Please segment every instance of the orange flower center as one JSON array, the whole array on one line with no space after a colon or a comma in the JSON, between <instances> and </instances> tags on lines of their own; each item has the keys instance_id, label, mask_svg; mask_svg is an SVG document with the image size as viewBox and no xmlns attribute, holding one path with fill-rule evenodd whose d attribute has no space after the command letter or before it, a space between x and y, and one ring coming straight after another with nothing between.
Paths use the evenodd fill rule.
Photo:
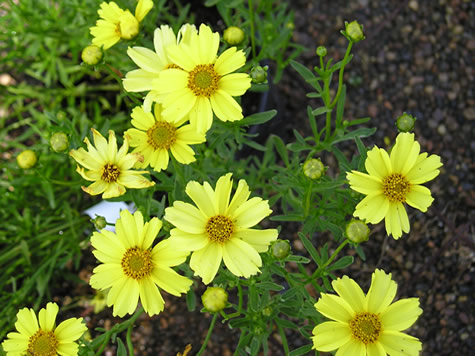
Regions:
<instances>
[{"instance_id":1,"label":"orange flower center","mask_svg":"<svg viewBox=\"0 0 475 356\"><path fill-rule=\"evenodd\" d=\"M151 128L147 130L148 142L155 150L162 149L168 150L176 141L176 128L167 122L163 121L159 121L154 124Z\"/></svg>"},{"instance_id":2,"label":"orange flower center","mask_svg":"<svg viewBox=\"0 0 475 356\"><path fill-rule=\"evenodd\" d=\"M220 77L216 72L214 68L214 64L208 64L204 65L198 65L189 73L188 78L188 88L192 90L195 96L203 96L209 98L212 94L218 90L218 84Z\"/></svg>"},{"instance_id":3,"label":"orange flower center","mask_svg":"<svg viewBox=\"0 0 475 356\"><path fill-rule=\"evenodd\" d=\"M119 178L120 172L119 168L114 164L108 163L103 167L102 172L102 177L101 175L102 180L108 183L115 182Z\"/></svg>"},{"instance_id":4,"label":"orange flower center","mask_svg":"<svg viewBox=\"0 0 475 356\"><path fill-rule=\"evenodd\" d=\"M137 246L132 248L128 248L122 258L121 262L121 266L125 275L136 280L140 280L150 275L153 268L153 263L151 257L151 252L148 250L143 250Z\"/></svg>"},{"instance_id":5,"label":"orange flower center","mask_svg":"<svg viewBox=\"0 0 475 356\"><path fill-rule=\"evenodd\" d=\"M39 329L36 333L29 338L28 349L27 347L26 354L29 356L55 356L57 353L58 342L55 335L53 331L44 331Z\"/></svg>"},{"instance_id":6,"label":"orange flower center","mask_svg":"<svg viewBox=\"0 0 475 356\"><path fill-rule=\"evenodd\" d=\"M350 330L353 337L364 344L368 344L373 343L377 341L382 330L381 322L378 316L375 314L367 312L363 312L357 314L349 323Z\"/></svg>"},{"instance_id":7,"label":"orange flower center","mask_svg":"<svg viewBox=\"0 0 475 356\"><path fill-rule=\"evenodd\" d=\"M392 202L405 202L407 194L410 192L410 183L407 178L402 175L398 173L393 173L383 179L383 194Z\"/></svg>"},{"instance_id":8,"label":"orange flower center","mask_svg":"<svg viewBox=\"0 0 475 356\"><path fill-rule=\"evenodd\" d=\"M210 241L215 242L223 243L229 240L234 231L234 224L228 217L221 215L217 215L212 217L207 221L205 229L206 232Z\"/></svg>"}]
</instances>

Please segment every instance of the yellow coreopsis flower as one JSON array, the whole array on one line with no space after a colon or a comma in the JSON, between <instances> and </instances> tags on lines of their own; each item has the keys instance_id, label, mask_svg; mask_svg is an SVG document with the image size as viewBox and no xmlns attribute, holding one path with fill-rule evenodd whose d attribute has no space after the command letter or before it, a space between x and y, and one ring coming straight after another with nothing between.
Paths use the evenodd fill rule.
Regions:
<instances>
[{"instance_id":1,"label":"yellow coreopsis flower","mask_svg":"<svg viewBox=\"0 0 475 356\"><path fill-rule=\"evenodd\" d=\"M28 308L24 308L18 311L15 325L17 332L12 332L7 334L7 338L1 345L8 356L34 355L43 356L57 355L74 356L78 354L78 345L75 341L81 337L87 328L82 322L83 318L70 318L62 322L56 327L55 323L57 314L59 310L58 304L49 302L44 309L39 310L38 319L33 309Z\"/></svg>"},{"instance_id":2,"label":"yellow coreopsis flower","mask_svg":"<svg viewBox=\"0 0 475 356\"><path fill-rule=\"evenodd\" d=\"M94 289L107 290L107 306L113 306L113 315L122 317L126 314L132 314L137 307L139 298L144 309L150 316L160 313L164 308L164 301L160 293L159 288L173 295L178 296L187 292L192 283L190 279L180 275L171 268L185 262L188 252L176 249L168 240L164 240L152 247L154 240L162 226L162 222L157 218L153 218L148 222L144 224L142 213L138 211L132 215L128 210L122 210L115 226L116 233L106 230L93 233L91 243L94 248L93 254L102 263L94 269L89 283Z\"/></svg>"},{"instance_id":3,"label":"yellow coreopsis flower","mask_svg":"<svg viewBox=\"0 0 475 356\"><path fill-rule=\"evenodd\" d=\"M255 196L248 200L250 193L248 185L244 180L240 180L233 199L229 202L232 187L231 172L217 180L215 191L207 182L202 185L195 181L189 182L186 187L186 193L197 206L180 201L175 201L173 206L165 209L165 219L176 226L171 231L170 243L178 249L193 251L190 261L190 266L196 275L200 276L205 284L209 284L214 278L220 266L222 260L230 272L237 276L249 277L257 273L262 263L259 253L267 251L270 243L277 239L278 231L274 229L257 230L251 228L272 212L267 201Z\"/></svg>"},{"instance_id":4,"label":"yellow coreopsis flower","mask_svg":"<svg viewBox=\"0 0 475 356\"><path fill-rule=\"evenodd\" d=\"M153 6L153 0L139 0L135 10L135 16L128 10L123 10L114 2L102 2L98 11L98 13L101 19L96 21L96 26L90 28L90 32L93 37L92 44L103 47L105 51L114 45L122 39L129 40L137 36L139 29L139 24L148 13Z\"/></svg>"},{"instance_id":5,"label":"yellow coreopsis flower","mask_svg":"<svg viewBox=\"0 0 475 356\"><path fill-rule=\"evenodd\" d=\"M356 355L363 356L375 356L398 355L417 356L421 348L421 342L416 338L401 332L412 326L422 312L418 298L412 298L402 299L392 303L397 291L397 284L391 279L391 275L377 269L373 274L370 288L366 296L355 280L345 276L332 282L332 286L338 295L323 293L315 305L316 309L322 314L333 321L324 322L316 326L313 330L313 343L316 350L328 352L337 349L336 356Z\"/></svg>"},{"instance_id":6,"label":"yellow coreopsis flower","mask_svg":"<svg viewBox=\"0 0 475 356\"><path fill-rule=\"evenodd\" d=\"M168 58L180 68L170 68L162 71L157 79L153 83L153 88L158 94L157 100L162 103L164 108L163 115L167 117L173 117L178 120L189 114L191 124L196 126L199 131L205 132L212 126L213 112L221 121L235 121L243 118L241 107L232 96L242 96L250 86L251 79L247 73L232 73L245 64L245 56L242 50L237 51L236 47L229 48L217 58L217 53L219 45L219 34L211 31L210 27L202 24L199 29L199 33L192 33L189 44L182 42L177 45L171 45L166 48Z\"/></svg>"},{"instance_id":7,"label":"yellow coreopsis flower","mask_svg":"<svg viewBox=\"0 0 475 356\"><path fill-rule=\"evenodd\" d=\"M168 25L162 25L154 31L154 47L155 51L142 47L136 47L128 48L127 53L129 57L141 68L128 72L123 80L124 90L131 92L148 92L144 100L144 108L147 112L151 111L152 102L157 100L158 94L156 90L153 90L153 81L158 78L160 72L165 69L170 68L177 68L178 66L169 58L165 49L172 44L178 44L182 42L190 44L191 34L197 32L195 25L185 24L180 29L177 36Z\"/></svg>"},{"instance_id":8,"label":"yellow coreopsis flower","mask_svg":"<svg viewBox=\"0 0 475 356\"><path fill-rule=\"evenodd\" d=\"M424 213L434 200L429 189L421 185L435 178L439 173L439 169L442 165L439 156L425 153L420 154L420 144L414 140L414 134L408 133L399 133L390 155L383 149L375 147L367 153L365 164L368 174L355 171L346 174L352 189L363 194L367 195L356 207L354 216L373 224L379 223L384 218L387 233L397 239L402 235L402 231L408 233L410 229L408 217L404 204L405 202Z\"/></svg>"},{"instance_id":9,"label":"yellow coreopsis flower","mask_svg":"<svg viewBox=\"0 0 475 356\"><path fill-rule=\"evenodd\" d=\"M84 191L92 195L97 195L102 193L102 198L105 199L119 196L125 193L126 188L147 188L155 184L141 175L150 172L146 171L136 171L131 169L138 161L144 158L140 155L127 153L129 147L127 137L118 152L115 134L111 129L109 132L109 143L97 130L92 129L95 147L90 142L87 137L84 140L87 146L88 152L82 148L70 151L70 155L83 167L77 166L77 171L84 179L95 182L87 187L81 187ZM84 171L85 167L89 171Z\"/></svg>"},{"instance_id":10,"label":"yellow coreopsis flower","mask_svg":"<svg viewBox=\"0 0 475 356\"><path fill-rule=\"evenodd\" d=\"M126 131L125 135L128 137L130 146L136 147L132 153L136 153L142 155L144 159L136 163L136 168L144 168L149 165L157 172L164 170L168 167L169 159L169 152L174 156L177 161L183 164L188 164L195 161L193 149L188 145L201 143L206 140L205 135L197 132L191 125L185 125L180 127L181 122L175 122L162 117L160 104L155 104L154 114L144 111L142 107L138 107L134 108L131 115L133 128Z\"/></svg>"}]
</instances>

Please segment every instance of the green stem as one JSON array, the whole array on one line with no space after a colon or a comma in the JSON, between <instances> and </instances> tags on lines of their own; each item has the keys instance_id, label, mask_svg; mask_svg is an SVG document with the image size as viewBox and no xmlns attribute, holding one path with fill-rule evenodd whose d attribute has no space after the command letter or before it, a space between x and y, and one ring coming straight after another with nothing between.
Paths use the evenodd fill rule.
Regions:
<instances>
[{"instance_id":1,"label":"green stem","mask_svg":"<svg viewBox=\"0 0 475 356\"><path fill-rule=\"evenodd\" d=\"M338 89L333 101L329 107L331 109L336 105L339 97L341 93L343 82L343 78L345 66L347 64L346 62L350 54L353 43L351 40L348 45L347 49L340 68L339 75Z\"/></svg>"},{"instance_id":2,"label":"green stem","mask_svg":"<svg viewBox=\"0 0 475 356\"><path fill-rule=\"evenodd\" d=\"M237 311L233 313L229 314L223 313L225 312L221 311L221 315L227 320L238 316L241 314L242 310L243 297L242 288L240 284L238 282L237 286L238 290L238 298L239 298Z\"/></svg>"},{"instance_id":3,"label":"green stem","mask_svg":"<svg viewBox=\"0 0 475 356\"><path fill-rule=\"evenodd\" d=\"M305 284L307 284L311 281L320 277L321 274L328 265L335 259L338 254L342 249L349 242L346 238L337 248L328 260L323 265L318 267L318 268L310 277L310 278L305 281Z\"/></svg>"},{"instance_id":4,"label":"green stem","mask_svg":"<svg viewBox=\"0 0 475 356\"><path fill-rule=\"evenodd\" d=\"M309 214L310 204L311 193L312 193L313 180L311 180L307 189L305 200L304 215L305 219Z\"/></svg>"},{"instance_id":5,"label":"green stem","mask_svg":"<svg viewBox=\"0 0 475 356\"><path fill-rule=\"evenodd\" d=\"M218 313L214 313L214 315L209 328L205 339L200 349L196 355L196 356L200 356L203 353L207 346L208 342L210 338L215 324L218 316Z\"/></svg>"},{"instance_id":6,"label":"green stem","mask_svg":"<svg viewBox=\"0 0 475 356\"><path fill-rule=\"evenodd\" d=\"M324 142L327 143L331 136L331 117L332 111L328 111L326 114L326 122L325 133L325 137Z\"/></svg>"},{"instance_id":7,"label":"green stem","mask_svg":"<svg viewBox=\"0 0 475 356\"><path fill-rule=\"evenodd\" d=\"M254 8L252 2L252 0L248 0L249 14L250 19L251 35L251 42L253 57L255 60L256 56L256 52L255 37L255 33L254 14Z\"/></svg>"}]
</instances>

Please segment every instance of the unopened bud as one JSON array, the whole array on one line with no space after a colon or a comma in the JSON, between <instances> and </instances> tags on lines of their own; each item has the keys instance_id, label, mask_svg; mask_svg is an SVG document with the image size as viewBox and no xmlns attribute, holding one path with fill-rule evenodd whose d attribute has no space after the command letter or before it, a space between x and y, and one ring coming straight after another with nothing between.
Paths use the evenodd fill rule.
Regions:
<instances>
[{"instance_id":1,"label":"unopened bud","mask_svg":"<svg viewBox=\"0 0 475 356\"><path fill-rule=\"evenodd\" d=\"M34 167L37 162L37 156L35 152L31 150L27 149L29 150L25 150L18 155L16 159L17 159L17 163L20 168L24 169L28 169Z\"/></svg>"},{"instance_id":2,"label":"unopened bud","mask_svg":"<svg viewBox=\"0 0 475 356\"><path fill-rule=\"evenodd\" d=\"M208 287L204 293L201 298L204 307L207 311L212 312L218 312L225 308L227 303L228 298L228 294L223 288L219 287Z\"/></svg>"},{"instance_id":3,"label":"unopened bud","mask_svg":"<svg viewBox=\"0 0 475 356\"><path fill-rule=\"evenodd\" d=\"M345 32L347 36L351 41L355 43L365 39L365 37L363 31L363 27L356 20L349 23L345 22Z\"/></svg>"},{"instance_id":4,"label":"unopened bud","mask_svg":"<svg viewBox=\"0 0 475 356\"><path fill-rule=\"evenodd\" d=\"M89 45L83 49L81 56L83 62L89 65L96 65L102 58L102 49L95 45Z\"/></svg>"},{"instance_id":5,"label":"unopened bud","mask_svg":"<svg viewBox=\"0 0 475 356\"><path fill-rule=\"evenodd\" d=\"M325 46L318 46L316 50L316 54L320 57L323 57L327 55L327 50Z\"/></svg>"},{"instance_id":6,"label":"unopened bud","mask_svg":"<svg viewBox=\"0 0 475 356\"><path fill-rule=\"evenodd\" d=\"M271 246L271 250L272 254L273 257L279 260L282 260L286 258L290 253L290 245L288 241L286 240L278 240L274 242L273 242Z\"/></svg>"},{"instance_id":7,"label":"unopened bud","mask_svg":"<svg viewBox=\"0 0 475 356\"><path fill-rule=\"evenodd\" d=\"M358 244L367 241L369 237L370 230L368 226L362 221L361 220L353 219L347 225L345 230L346 236L351 242Z\"/></svg>"},{"instance_id":8,"label":"unopened bud","mask_svg":"<svg viewBox=\"0 0 475 356\"><path fill-rule=\"evenodd\" d=\"M61 132L56 132L51 136L50 141L50 145L54 152L62 152L68 149L69 147L69 141L68 137L65 133Z\"/></svg>"},{"instance_id":9,"label":"unopened bud","mask_svg":"<svg viewBox=\"0 0 475 356\"><path fill-rule=\"evenodd\" d=\"M325 172L325 167L320 159L311 158L306 160L303 165L303 172L305 176L311 179L317 179L321 177Z\"/></svg>"},{"instance_id":10,"label":"unopened bud","mask_svg":"<svg viewBox=\"0 0 475 356\"><path fill-rule=\"evenodd\" d=\"M259 84L263 84L267 83L267 74L268 66L263 67L259 65L251 67L250 76L253 83Z\"/></svg>"},{"instance_id":11,"label":"unopened bud","mask_svg":"<svg viewBox=\"0 0 475 356\"><path fill-rule=\"evenodd\" d=\"M234 26L230 26L224 31L223 35L223 39L230 45L237 45L241 43L244 39L244 34L243 30L238 27Z\"/></svg>"},{"instance_id":12,"label":"unopened bud","mask_svg":"<svg viewBox=\"0 0 475 356\"><path fill-rule=\"evenodd\" d=\"M402 132L411 132L414 128L415 123L416 119L415 117L405 112L402 115L397 118L396 125L399 131Z\"/></svg>"},{"instance_id":13,"label":"unopened bud","mask_svg":"<svg viewBox=\"0 0 475 356\"><path fill-rule=\"evenodd\" d=\"M94 225L97 230L101 230L105 228L107 224L106 219L102 216L97 215L96 218L90 220Z\"/></svg>"}]
</instances>

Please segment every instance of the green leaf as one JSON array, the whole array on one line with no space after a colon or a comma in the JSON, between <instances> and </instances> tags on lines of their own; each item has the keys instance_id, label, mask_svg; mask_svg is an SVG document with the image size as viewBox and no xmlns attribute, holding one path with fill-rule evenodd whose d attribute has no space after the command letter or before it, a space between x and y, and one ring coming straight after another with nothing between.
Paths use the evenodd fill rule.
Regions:
<instances>
[{"instance_id":1,"label":"green leaf","mask_svg":"<svg viewBox=\"0 0 475 356\"><path fill-rule=\"evenodd\" d=\"M317 79L316 77L308 68L301 64L293 60L291 60L290 63L293 68L307 81Z\"/></svg>"},{"instance_id":2,"label":"green leaf","mask_svg":"<svg viewBox=\"0 0 475 356\"><path fill-rule=\"evenodd\" d=\"M317 264L319 267L321 264L321 259L317 251L313 245L310 241L303 233L299 232L298 235L302 242L304 246L312 258Z\"/></svg>"},{"instance_id":3,"label":"green leaf","mask_svg":"<svg viewBox=\"0 0 475 356\"><path fill-rule=\"evenodd\" d=\"M302 215L298 214L287 214L285 215L277 215L270 217L270 220L275 221L304 221L304 217Z\"/></svg>"},{"instance_id":4,"label":"green leaf","mask_svg":"<svg viewBox=\"0 0 475 356\"><path fill-rule=\"evenodd\" d=\"M303 256L294 255L290 255L284 260L287 262L292 262L306 264L310 262L311 260Z\"/></svg>"},{"instance_id":5,"label":"green leaf","mask_svg":"<svg viewBox=\"0 0 475 356\"><path fill-rule=\"evenodd\" d=\"M277 114L277 110L271 110L263 112L254 114L253 114L237 122L240 126L248 126L253 125L262 124L270 120Z\"/></svg>"},{"instance_id":6,"label":"green leaf","mask_svg":"<svg viewBox=\"0 0 475 356\"><path fill-rule=\"evenodd\" d=\"M279 136L273 135L272 134L271 138L274 145L277 151L287 167L291 166L290 165L287 149L283 141Z\"/></svg>"},{"instance_id":7,"label":"green leaf","mask_svg":"<svg viewBox=\"0 0 475 356\"><path fill-rule=\"evenodd\" d=\"M268 291L269 290L276 291L280 291L285 288L284 287L278 284L271 282L259 282L261 283L256 283L255 286L260 289Z\"/></svg>"},{"instance_id":8,"label":"green leaf","mask_svg":"<svg viewBox=\"0 0 475 356\"><path fill-rule=\"evenodd\" d=\"M332 109L327 108L326 106L324 106L317 108L312 111L313 115L318 116L331 111Z\"/></svg>"},{"instance_id":9,"label":"green leaf","mask_svg":"<svg viewBox=\"0 0 475 356\"><path fill-rule=\"evenodd\" d=\"M120 338L117 338L117 356L127 356L127 350L124 344Z\"/></svg>"},{"instance_id":10,"label":"green leaf","mask_svg":"<svg viewBox=\"0 0 475 356\"><path fill-rule=\"evenodd\" d=\"M352 139L356 137L367 137L373 135L376 130L376 128L361 128L350 132L342 136L335 138L335 140L331 143L333 144L344 141Z\"/></svg>"},{"instance_id":11,"label":"green leaf","mask_svg":"<svg viewBox=\"0 0 475 356\"><path fill-rule=\"evenodd\" d=\"M288 355L289 356L296 356L305 355L311 352L312 348L313 348L313 344L307 344L309 345L302 346L296 349L291 351Z\"/></svg>"},{"instance_id":12,"label":"green leaf","mask_svg":"<svg viewBox=\"0 0 475 356\"><path fill-rule=\"evenodd\" d=\"M186 299L187 307L189 311L194 311L196 307L196 295L193 289L191 288L190 288L186 295Z\"/></svg>"},{"instance_id":13,"label":"green leaf","mask_svg":"<svg viewBox=\"0 0 475 356\"><path fill-rule=\"evenodd\" d=\"M344 256L334 263L330 265L327 269L327 271L331 271L335 270L342 269L352 264L354 260L353 256Z\"/></svg>"}]
</instances>

